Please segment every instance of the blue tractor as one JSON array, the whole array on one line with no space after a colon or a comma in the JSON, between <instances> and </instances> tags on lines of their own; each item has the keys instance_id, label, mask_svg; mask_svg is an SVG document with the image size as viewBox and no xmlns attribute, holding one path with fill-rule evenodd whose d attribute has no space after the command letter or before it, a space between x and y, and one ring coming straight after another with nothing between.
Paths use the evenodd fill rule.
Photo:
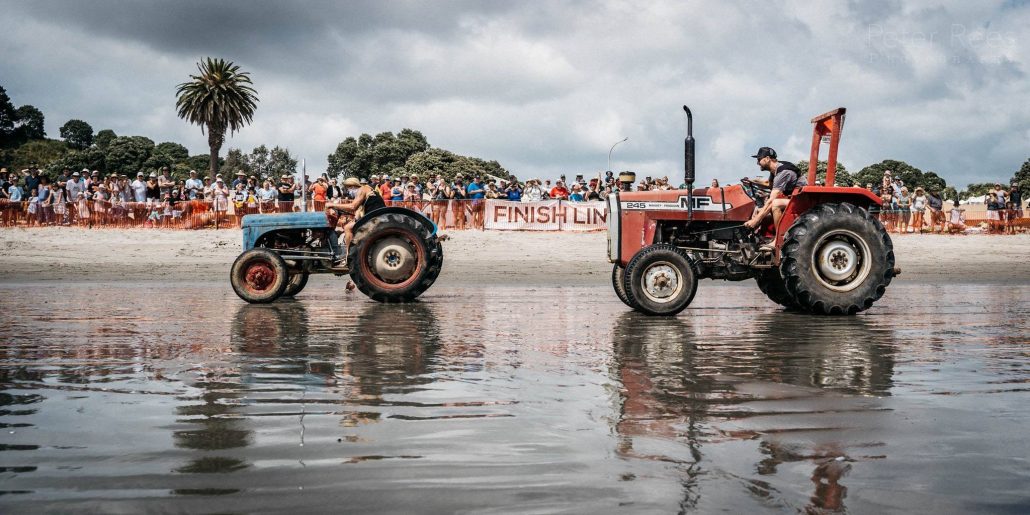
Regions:
<instances>
[{"instance_id":1,"label":"blue tractor","mask_svg":"<svg viewBox=\"0 0 1030 515\"><path fill-rule=\"evenodd\" d=\"M287 214L247 215L242 220L244 250L232 265L230 275L232 287L239 297L250 303L270 303L283 296L291 297L301 292L307 283L310 273L330 273L338 276L349 275L357 289L374 300L386 303L411 302L434 283L442 268L443 250L434 224L420 213L399 207L384 207L367 213L355 223L353 240L346 250L339 244L334 222L323 212L306 212Z\"/></svg>"}]
</instances>

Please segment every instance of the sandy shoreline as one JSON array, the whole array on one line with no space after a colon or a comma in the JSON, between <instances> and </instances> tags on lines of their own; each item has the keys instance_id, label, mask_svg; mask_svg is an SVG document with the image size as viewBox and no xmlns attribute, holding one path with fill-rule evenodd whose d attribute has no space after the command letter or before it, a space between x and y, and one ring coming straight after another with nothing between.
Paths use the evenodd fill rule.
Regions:
<instances>
[{"instance_id":1,"label":"sandy shoreline","mask_svg":"<svg viewBox=\"0 0 1030 515\"><path fill-rule=\"evenodd\" d=\"M0 229L0 283L68 281L72 282L227 281L228 268L241 250L240 231L171 231L136 229L91 230L74 228L10 229ZM453 231L445 245L445 265L439 283L455 286L482 285L587 286L608 285L611 267L606 258L606 233L551 233L480 231ZM998 236L972 235L962 236L906 235L893 237L897 261L903 272L898 280L943 283L1000 282L1030 283L1030 235Z\"/></svg>"}]
</instances>

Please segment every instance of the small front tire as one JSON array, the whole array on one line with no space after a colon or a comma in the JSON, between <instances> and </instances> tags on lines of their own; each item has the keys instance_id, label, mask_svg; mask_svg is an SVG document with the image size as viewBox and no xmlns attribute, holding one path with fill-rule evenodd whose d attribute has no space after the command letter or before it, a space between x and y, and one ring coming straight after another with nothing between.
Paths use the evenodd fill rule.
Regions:
<instances>
[{"instance_id":1,"label":"small front tire","mask_svg":"<svg viewBox=\"0 0 1030 515\"><path fill-rule=\"evenodd\" d=\"M629 298L633 300L635 309L647 315L669 316L677 314L688 306L696 293L699 275L694 262L684 251L672 245L664 244L656 244L640 250L628 263L625 272L624 288Z\"/></svg>"},{"instance_id":2,"label":"small front tire","mask_svg":"<svg viewBox=\"0 0 1030 515\"><path fill-rule=\"evenodd\" d=\"M262 248L255 248L243 252L233 263L230 273L230 279L233 289L240 298L250 303L268 303L272 302L282 295L287 286L288 280L288 271L284 260L276 253L270 250Z\"/></svg>"}]
</instances>

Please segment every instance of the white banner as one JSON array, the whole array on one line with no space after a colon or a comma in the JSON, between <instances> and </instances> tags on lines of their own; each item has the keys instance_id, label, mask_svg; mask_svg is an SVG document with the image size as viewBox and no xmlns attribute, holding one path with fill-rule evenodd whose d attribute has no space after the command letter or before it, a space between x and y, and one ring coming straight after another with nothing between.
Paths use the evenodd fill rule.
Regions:
<instances>
[{"instance_id":1,"label":"white banner","mask_svg":"<svg viewBox=\"0 0 1030 515\"><path fill-rule=\"evenodd\" d=\"M605 202L572 202L552 200L528 203L497 200L487 200L484 215L485 229L492 230L572 231L585 231L602 230L606 228L607 208Z\"/></svg>"}]
</instances>

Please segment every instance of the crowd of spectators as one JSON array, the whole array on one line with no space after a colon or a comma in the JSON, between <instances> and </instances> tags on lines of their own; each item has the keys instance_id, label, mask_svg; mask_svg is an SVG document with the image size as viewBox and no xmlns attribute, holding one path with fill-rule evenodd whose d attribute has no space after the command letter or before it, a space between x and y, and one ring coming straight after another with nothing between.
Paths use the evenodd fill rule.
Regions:
<instances>
[{"instance_id":1,"label":"crowd of spectators","mask_svg":"<svg viewBox=\"0 0 1030 515\"><path fill-rule=\"evenodd\" d=\"M899 177L892 177L892 172L887 170L879 185L865 184L867 189L880 196L882 203L880 219L888 231L900 233L944 232L957 233L967 230L965 210L957 198L952 201L952 208L946 212L941 192L932 188L927 190L920 186L911 191ZM986 210L985 230L990 233L1013 233L1023 228L1023 200L1018 185L1014 183L1007 189L999 183L983 197Z\"/></svg>"},{"instance_id":2,"label":"crowd of spectators","mask_svg":"<svg viewBox=\"0 0 1030 515\"><path fill-rule=\"evenodd\" d=\"M30 226L69 225L117 225L120 220L130 219L160 225L175 221L190 212L210 212L214 220L238 221L244 214L289 211L300 208L294 203L302 186L295 183L291 175L283 175L275 184L271 179L259 180L256 176L237 173L228 184L220 174L199 178L197 171L190 171L188 179L174 180L166 166L160 173L137 173L134 179L124 174L103 174L96 170L73 171L66 169L55 178L50 178L35 167L15 172L0 168L0 205L3 225L14 225L23 222ZM327 183L327 193L334 187L339 196L339 187Z\"/></svg>"},{"instance_id":3,"label":"crowd of spectators","mask_svg":"<svg viewBox=\"0 0 1030 515\"><path fill-rule=\"evenodd\" d=\"M228 182L219 174L201 177L192 169L187 180L174 180L165 166L159 173L137 173L135 177L84 170L73 172L67 169L52 179L33 166L16 173L0 168L0 222L4 225L118 225L119 220L128 219L156 226L169 225L189 214L205 214L204 223L224 221L237 224L244 214L323 210L327 202L345 201L350 194L337 179L324 174L310 183L299 183L288 173L277 178L235 173ZM587 179L581 173L569 182L564 174L554 181L535 178L522 182L512 175L505 179L493 176L469 175L447 180L438 174L424 181L417 175L404 176L372 175L368 180L360 178L388 203L424 210L440 227L483 228L484 201L492 198L524 203L551 200L578 202L603 200L623 185L611 171ZM884 201L878 217L891 232L963 232L966 228L965 210L957 202L946 212L941 192L917 187L912 190L887 170L880 184L864 185ZM1015 232L1024 216L1021 193L1015 183L1007 189L998 184L986 196L986 229L990 232ZM646 177L628 188L638 191L685 189L684 183L675 188L666 177ZM712 180L711 187L719 187L718 181Z\"/></svg>"}]
</instances>

